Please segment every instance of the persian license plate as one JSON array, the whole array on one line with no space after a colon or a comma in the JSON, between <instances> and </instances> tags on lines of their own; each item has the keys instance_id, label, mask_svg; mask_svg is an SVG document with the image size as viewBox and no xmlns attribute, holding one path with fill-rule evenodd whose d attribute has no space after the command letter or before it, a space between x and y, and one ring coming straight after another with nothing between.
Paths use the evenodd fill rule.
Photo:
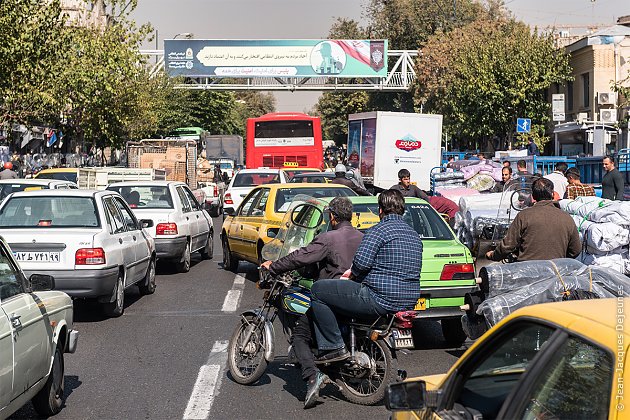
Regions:
<instances>
[{"instance_id":1,"label":"persian license plate","mask_svg":"<svg viewBox=\"0 0 630 420\"><path fill-rule=\"evenodd\" d=\"M411 329L395 329L391 331L394 338L394 341L396 349L407 349L414 348L414 346Z\"/></svg>"},{"instance_id":2,"label":"persian license plate","mask_svg":"<svg viewBox=\"0 0 630 420\"><path fill-rule=\"evenodd\" d=\"M421 311L427 310L426 309L426 298L419 298L415 307L414 306L414 310Z\"/></svg>"},{"instance_id":3,"label":"persian license plate","mask_svg":"<svg viewBox=\"0 0 630 420\"><path fill-rule=\"evenodd\" d=\"M15 259L20 262L31 262L54 263L60 263L60 252L50 252L46 251L40 252L35 252L31 251L25 252L18 251L14 253Z\"/></svg>"}]
</instances>

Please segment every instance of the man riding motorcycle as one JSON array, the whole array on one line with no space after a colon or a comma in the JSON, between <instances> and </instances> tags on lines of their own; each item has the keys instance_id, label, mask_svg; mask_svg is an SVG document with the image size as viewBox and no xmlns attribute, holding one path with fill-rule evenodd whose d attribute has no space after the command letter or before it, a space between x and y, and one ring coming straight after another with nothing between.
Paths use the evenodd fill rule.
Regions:
<instances>
[{"instance_id":1,"label":"man riding motorcycle","mask_svg":"<svg viewBox=\"0 0 630 420\"><path fill-rule=\"evenodd\" d=\"M265 261L262 266L270 271L271 275L277 275L313 264L318 264L319 278L339 278L350 267L356 251L364 235L354 228L350 223L352 216L352 203L345 197L336 197L329 203L328 210L332 230L319 234L307 245L273 262ZM303 380L307 382L307 391L304 408L309 408L315 405L319 394L319 390L329 378L317 369L312 351L312 341L311 327L308 317L305 315L298 318L293 333L292 342L295 353L301 367Z\"/></svg>"}]
</instances>

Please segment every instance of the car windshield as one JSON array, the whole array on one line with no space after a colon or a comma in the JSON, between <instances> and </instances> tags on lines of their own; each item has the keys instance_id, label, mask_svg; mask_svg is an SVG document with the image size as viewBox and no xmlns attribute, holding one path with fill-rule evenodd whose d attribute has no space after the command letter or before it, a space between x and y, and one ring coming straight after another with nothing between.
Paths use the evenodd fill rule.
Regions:
<instances>
[{"instance_id":1,"label":"car windshield","mask_svg":"<svg viewBox=\"0 0 630 420\"><path fill-rule=\"evenodd\" d=\"M293 188L282 188L277 190L274 209L278 213L284 213L288 210L292 200L299 194L302 195L307 195L314 198L333 197L344 196L344 197L357 195L356 193L347 187L340 186L331 188L319 187Z\"/></svg>"},{"instance_id":2,"label":"car windshield","mask_svg":"<svg viewBox=\"0 0 630 420\"><path fill-rule=\"evenodd\" d=\"M77 227L92 228L99 227L100 223L95 203L92 197L35 196L25 196L21 197L11 197L0 210L0 228L18 228L22 227L33 228L44 228Z\"/></svg>"},{"instance_id":3,"label":"car windshield","mask_svg":"<svg viewBox=\"0 0 630 420\"><path fill-rule=\"evenodd\" d=\"M38 185L23 183L15 182L17 183L5 184L0 184L0 200L4 199L8 195L15 192L20 192L25 190L29 191L45 189L48 189L48 186L42 185Z\"/></svg>"},{"instance_id":4,"label":"car windshield","mask_svg":"<svg viewBox=\"0 0 630 420\"><path fill-rule=\"evenodd\" d=\"M49 172L47 173L39 173L35 178L44 179L48 179L61 180L70 181L76 183L77 181L77 172Z\"/></svg>"},{"instance_id":5,"label":"car windshield","mask_svg":"<svg viewBox=\"0 0 630 420\"><path fill-rule=\"evenodd\" d=\"M172 199L167 186L159 186L140 185L136 186L111 186L106 189L118 192L127 202L131 208L146 209L170 209L174 208Z\"/></svg>"},{"instance_id":6,"label":"car windshield","mask_svg":"<svg viewBox=\"0 0 630 420\"><path fill-rule=\"evenodd\" d=\"M424 240L453 240L453 235L446 223L442 218L429 204L419 203L408 203L403 217L406 223L410 225L420 236ZM353 211L355 218L353 221L359 230L365 230L377 223L380 220L378 216L378 205L376 202L367 204L359 203L353 205Z\"/></svg>"},{"instance_id":7,"label":"car windshield","mask_svg":"<svg viewBox=\"0 0 630 420\"><path fill-rule=\"evenodd\" d=\"M246 173L238 173L235 177L232 187L251 187L261 185L263 184L278 183L280 182L279 173L260 173L248 172Z\"/></svg>"},{"instance_id":8,"label":"car windshield","mask_svg":"<svg viewBox=\"0 0 630 420\"><path fill-rule=\"evenodd\" d=\"M292 183L323 183L327 182L335 177L327 175L319 174L300 174L295 176L289 181Z\"/></svg>"}]
</instances>

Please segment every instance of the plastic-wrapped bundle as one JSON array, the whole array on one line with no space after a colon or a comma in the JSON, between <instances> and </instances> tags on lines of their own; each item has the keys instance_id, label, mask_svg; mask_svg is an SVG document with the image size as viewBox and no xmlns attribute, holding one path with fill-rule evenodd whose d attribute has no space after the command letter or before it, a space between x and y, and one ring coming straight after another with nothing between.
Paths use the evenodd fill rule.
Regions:
<instances>
[{"instance_id":1,"label":"plastic-wrapped bundle","mask_svg":"<svg viewBox=\"0 0 630 420\"><path fill-rule=\"evenodd\" d=\"M456 171L452 172L444 172L436 173L432 174L434 180L437 181L459 180L464 180L464 173L459 171Z\"/></svg>"},{"instance_id":2,"label":"plastic-wrapped bundle","mask_svg":"<svg viewBox=\"0 0 630 420\"><path fill-rule=\"evenodd\" d=\"M630 202L626 201L609 201L604 206L593 211L589 215L589 220L594 222L603 223L608 222L626 226L630 226Z\"/></svg>"},{"instance_id":3,"label":"plastic-wrapped bundle","mask_svg":"<svg viewBox=\"0 0 630 420\"><path fill-rule=\"evenodd\" d=\"M472 227L472 233L474 237L481 237L487 240L501 240L506 234L511 222L508 218L492 218L478 217L474 219Z\"/></svg>"},{"instance_id":4,"label":"plastic-wrapped bundle","mask_svg":"<svg viewBox=\"0 0 630 420\"><path fill-rule=\"evenodd\" d=\"M496 218L498 211L495 209L471 209L466 212L464 218L464 223L471 231L474 227L474 220L480 217L488 219Z\"/></svg>"},{"instance_id":5,"label":"plastic-wrapped bundle","mask_svg":"<svg viewBox=\"0 0 630 420\"><path fill-rule=\"evenodd\" d=\"M614 223L596 223L574 215L573 218L583 241L586 241L587 249L588 253L596 253L609 252L630 243L630 230Z\"/></svg>"},{"instance_id":6,"label":"plastic-wrapped bundle","mask_svg":"<svg viewBox=\"0 0 630 420\"><path fill-rule=\"evenodd\" d=\"M628 249L620 248L609 253L603 254L594 254L586 252L582 252L577 258L578 260L587 265L589 265L608 268L622 274L628 274L628 268L630 268L628 262Z\"/></svg>"},{"instance_id":7,"label":"plastic-wrapped bundle","mask_svg":"<svg viewBox=\"0 0 630 420\"><path fill-rule=\"evenodd\" d=\"M578 197L574 200L564 199L559 201L560 208L564 211L572 215L575 215L583 217L587 217L594 211L611 203L611 201L597 197Z\"/></svg>"},{"instance_id":8,"label":"plastic-wrapped bundle","mask_svg":"<svg viewBox=\"0 0 630 420\"><path fill-rule=\"evenodd\" d=\"M447 163L447 168L450 168L455 170L459 170L464 167L479 164L480 160L459 160L451 162Z\"/></svg>"},{"instance_id":9,"label":"plastic-wrapped bundle","mask_svg":"<svg viewBox=\"0 0 630 420\"><path fill-rule=\"evenodd\" d=\"M475 195L479 195L480 193L479 191L471 189L458 187L452 189L450 185L448 188L444 187L438 187L435 189L436 193L446 198L447 198L456 203L460 202L461 197Z\"/></svg>"},{"instance_id":10,"label":"plastic-wrapped bundle","mask_svg":"<svg viewBox=\"0 0 630 420\"><path fill-rule=\"evenodd\" d=\"M502 204L502 193L491 193L487 194L481 194L470 196L465 196L460 198L459 203L460 210L464 215L469 210L493 209L496 210L502 207L507 209L509 206L509 200L505 200Z\"/></svg>"},{"instance_id":11,"label":"plastic-wrapped bundle","mask_svg":"<svg viewBox=\"0 0 630 420\"><path fill-rule=\"evenodd\" d=\"M546 278L532 277L541 279L533 282L531 280L523 286L487 299L480 304L476 312L479 315L483 315L490 326L494 325L519 308L541 303L561 301L564 293L568 291L580 289L594 292L599 298L617 297L620 291L626 296L630 296L630 279L623 275L608 268L582 265L582 267L572 274L566 275L554 275ZM562 260L552 260L557 263Z\"/></svg>"},{"instance_id":12,"label":"plastic-wrapped bundle","mask_svg":"<svg viewBox=\"0 0 630 420\"><path fill-rule=\"evenodd\" d=\"M495 181L492 176L478 173L466 181L466 185L468 188L475 189L481 191L486 191L492 189L495 185Z\"/></svg>"},{"instance_id":13,"label":"plastic-wrapped bundle","mask_svg":"<svg viewBox=\"0 0 630 420\"><path fill-rule=\"evenodd\" d=\"M556 268L561 277L584 269L585 265L576 259L564 258L562 259L527 261L505 264L494 264L481 268L479 274L482 279L482 287L488 296L494 296L523 286L531 283L533 279L552 277L557 275Z\"/></svg>"}]
</instances>

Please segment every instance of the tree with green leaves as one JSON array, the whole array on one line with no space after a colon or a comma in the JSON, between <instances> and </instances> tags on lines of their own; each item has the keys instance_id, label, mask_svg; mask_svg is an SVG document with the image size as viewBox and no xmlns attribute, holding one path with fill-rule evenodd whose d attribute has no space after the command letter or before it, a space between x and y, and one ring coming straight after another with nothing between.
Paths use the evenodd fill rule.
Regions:
<instances>
[{"instance_id":1,"label":"tree with green leaves","mask_svg":"<svg viewBox=\"0 0 630 420\"><path fill-rule=\"evenodd\" d=\"M549 105L546 99L546 90L555 83L562 84L571 77L567 54L555 49L550 36L540 34L523 23L504 16L493 18L482 18L447 33L438 33L431 37L422 49L417 68L417 81L414 94L417 108L423 103L428 111L445 115L445 128L452 136L473 143L467 146L480 145L485 148L483 141L489 140L496 136L511 142L517 117L527 117L532 119L532 123L542 127L549 121ZM540 147L546 138L539 138Z\"/></svg>"}]
</instances>

